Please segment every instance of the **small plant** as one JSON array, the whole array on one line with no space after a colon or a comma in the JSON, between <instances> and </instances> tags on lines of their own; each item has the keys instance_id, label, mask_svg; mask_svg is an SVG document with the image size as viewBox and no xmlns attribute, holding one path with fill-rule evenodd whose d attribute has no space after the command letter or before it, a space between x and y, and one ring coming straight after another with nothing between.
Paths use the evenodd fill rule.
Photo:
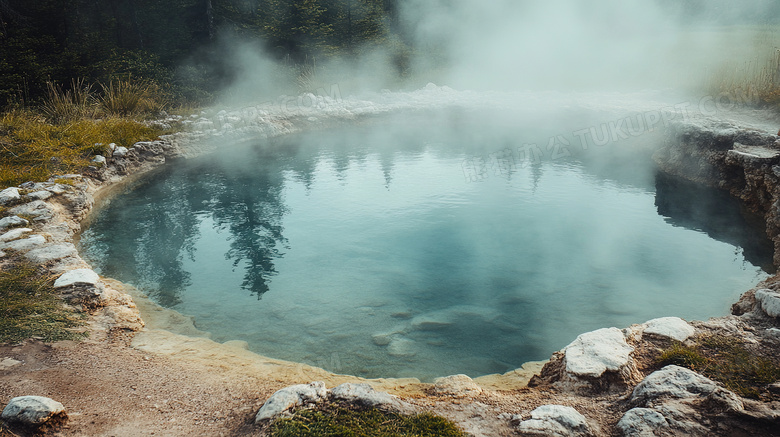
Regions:
<instances>
[{"instance_id":1,"label":"small plant","mask_svg":"<svg viewBox=\"0 0 780 437\"><path fill-rule=\"evenodd\" d=\"M94 106L95 100L92 93L91 85L86 84L83 79L73 79L69 90L63 90L62 86L47 81L47 97L41 108L44 115L53 123L63 123L85 117L90 117L94 115Z\"/></svg>"},{"instance_id":2,"label":"small plant","mask_svg":"<svg viewBox=\"0 0 780 437\"><path fill-rule=\"evenodd\" d=\"M329 405L317 410L300 410L291 418L278 419L271 425L270 436L275 437L329 437L343 436L356 437L434 437L462 437L466 435L455 424L442 417L427 413L410 416L406 416L394 413L387 413L374 409L358 409L337 405Z\"/></svg>"},{"instance_id":3,"label":"small plant","mask_svg":"<svg viewBox=\"0 0 780 437\"><path fill-rule=\"evenodd\" d=\"M101 85L102 89L102 95L100 98L100 108L104 114L112 116L120 116L124 117L135 116L146 113L158 113L167 105L162 95L162 90L155 83L148 81L118 80L112 80L106 85Z\"/></svg>"},{"instance_id":4,"label":"small plant","mask_svg":"<svg viewBox=\"0 0 780 437\"><path fill-rule=\"evenodd\" d=\"M26 263L19 262L0 271L0 343L18 342L33 337L39 337L46 341L84 338L84 334L73 331L84 323L81 316L66 309L54 292L52 278L42 274L36 267Z\"/></svg>"},{"instance_id":5,"label":"small plant","mask_svg":"<svg viewBox=\"0 0 780 437\"><path fill-rule=\"evenodd\" d=\"M663 366L673 364L691 369L722 383L730 390L741 396L751 398L759 398L763 387L780 379L780 366L769 358L750 350L737 338L718 335L698 337L695 345L690 347L676 343L662 353L656 360L656 364Z\"/></svg>"}]
</instances>

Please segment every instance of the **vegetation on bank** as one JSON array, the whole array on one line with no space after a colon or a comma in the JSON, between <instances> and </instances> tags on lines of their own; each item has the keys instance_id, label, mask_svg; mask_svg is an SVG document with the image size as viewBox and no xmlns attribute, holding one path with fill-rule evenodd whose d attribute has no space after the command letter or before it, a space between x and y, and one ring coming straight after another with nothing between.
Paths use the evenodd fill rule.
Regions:
<instances>
[{"instance_id":1,"label":"vegetation on bank","mask_svg":"<svg viewBox=\"0 0 780 437\"><path fill-rule=\"evenodd\" d=\"M38 107L15 107L0 115L0 160L3 164L0 168L0 189L30 181L43 181L55 174L79 173L92 164L91 159L96 155L109 153L109 143L129 147L139 141L152 140L164 132L143 122L143 118L159 113L167 104L154 85L143 81L138 82L117 80L101 86L103 92L96 92L82 81L75 81L68 90L50 83L47 99Z\"/></svg>"},{"instance_id":2,"label":"vegetation on bank","mask_svg":"<svg viewBox=\"0 0 780 437\"><path fill-rule=\"evenodd\" d=\"M14 343L30 338L38 338L47 342L70 339L84 339L84 334L76 329L84 325L83 314L67 309L55 292L53 286L54 278L40 267L18 260L4 263L0 270L0 343Z\"/></svg>"},{"instance_id":3,"label":"vegetation on bank","mask_svg":"<svg viewBox=\"0 0 780 437\"><path fill-rule=\"evenodd\" d=\"M429 413L423 413L411 416L405 416L400 414L383 412L376 409L361 409L337 405L328 405L316 410L298 410L292 418L284 418L278 419L271 425L270 436L275 437L391 437L464 437L466 434L450 421L442 417Z\"/></svg>"},{"instance_id":4,"label":"vegetation on bank","mask_svg":"<svg viewBox=\"0 0 780 437\"><path fill-rule=\"evenodd\" d=\"M780 367L775 360L755 350L749 350L746 344L737 338L718 335L698 337L693 346L687 346L677 342L662 352L656 360L656 365L663 366L672 364L691 369L723 384L730 390L741 396L756 399L760 398L767 385L780 380Z\"/></svg>"}]
</instances>

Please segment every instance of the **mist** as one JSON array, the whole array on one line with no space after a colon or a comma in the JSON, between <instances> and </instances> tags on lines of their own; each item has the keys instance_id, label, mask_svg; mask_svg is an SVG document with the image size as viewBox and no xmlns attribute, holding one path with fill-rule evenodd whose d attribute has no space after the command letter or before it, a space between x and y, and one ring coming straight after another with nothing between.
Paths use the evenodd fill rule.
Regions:
<instances>
[{"instance_id":1,"label":"mist","mask_svg":"<svg viewBox=\"0 0 780 437\"><path fill-rule=\"evenodd\" d=\"M234 81L224 94L227 101L293 94L338 84L345 95L358 94L368 91L417 89L430 82L460 90L499 91L552 90L559 91L605 91L668 90L681 93L700 92L717 75L727 71L731 74L747 65L759 64L772 53L780 38L771 26L777 23L780 7L770 0L727 1L605 0L584 3L573 0L527 1L498 0L487 2L476 0L404 0L399 3L398 22L393 33L381 44L365 45L349 56L312 56L299 65L292 75L259 44L233 36L223 37L225 60L235 72Z\"/></svg>"}]
</instances>

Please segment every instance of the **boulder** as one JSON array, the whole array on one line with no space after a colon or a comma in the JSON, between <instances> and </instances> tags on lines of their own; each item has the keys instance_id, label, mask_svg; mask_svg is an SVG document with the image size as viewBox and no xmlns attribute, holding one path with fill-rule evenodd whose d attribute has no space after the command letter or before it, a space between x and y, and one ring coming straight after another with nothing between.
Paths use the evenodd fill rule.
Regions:
<instances>
[{"instance_id":1,"label":"boulder","mask_svg":"<svg viewBox=\"0 0 780 437\"><path fill-rule=\"evenodd\" d=\"M0 235L0 242L6 242L20 238L24 234L33 231L29 228L16 228L11 230Z\"/></svg>"},{"instance_id":2,"label":"boulder","mask_svg":"<svg viewBox=\"0 0 780 437\"><path fill-rule=\"evenodd\" d=\"M695 333L695 328L691 325L682 319L677 317L664 317L650 320L651 321L646 322L646 328L643 330L644 334L650 334L673 339L682 342L686 340Z\"/></svg>"},{"instance_id":3,"label":"boulder","mask_svg":"<svg viewBox=\"0 0 780 437\"><path fill-rule=\"evenodd\" d=\"M530 413L530 419L520 421L516 428L521 435L536 436L575 437L593 436L594 434L587 422L586 418L573 408L568 406L554 405L544 405L537 408Z\"/></svg>"},{"instance_id":4,"label":"boulder","mask_svg":"<svg viewBox=\"0 0 780 437\"><path fill-rule=\"evenodd\" d=\"M0 244L0 249L9 249L23 252L30 251L43 245L46 243L46 239L40 235L34 235L27 238L12 241Z\"/></svg>"},{"instance_id":5,"label":"boulder","mask_svg":"<svg viewBox=\"0 0 780 437\"><path fill-rule=\"evenodd\" d=\"M70 256L76 255L77 251L75 247L72 243L62 243L60 244L55 244L42 247L29 251L25 256L31 261L37 264L45 264L51 261L58 260Z\"/></svg>"},{"instance_id":6,"label":"boulder","mask_svg":"<svg viewBox=\"0 0 780 437\"><path fill-rule=\"evenodd\" d=\"M47 221L53 218L54 213L50 205L44 201L40 200L35 200L30 202L20 205L10 209L9 212L14 215L31 216L34 221Z\"/></svg>"},{"instance_id":7,"label":"boulder","mask_svg":"<svg viewBox=\"0 0 780 437\"><path fill-rule=\"evenodd\" d=\"M327 398L327 391L324 382L316 381L308 384L299 384L283 388L274 393L263 405L258 412L255 419L255 423L271 419L284 413L294 407L313 403L317 403Z\"/></svg>"},{"instance_id":8,"label":"boulder","mask_svg":"<svg viewBox=\"0 0 780 437\"><path fill-rule=\"evenodd\" d=\"M410 412L414 410L412 406L402 401L397 397L384 392L379 392L373 389L369 384L363 383L344 383L329 390L333 399L344 401L360 406L378 408L386 411L403 412Z\"/></svg>"},{"instance_id":9,"label":"boulder","mask_svg":"<svg viewBox=\"0 0 780 437\"><path fill-rule=\"evenodd\" d=\"M21 196L18 188L14 187L10 187L0 191L0 205L6 205L20 200Z\"/></svg>"},{"instance_id":10,"label":"boulder","mask_svg":"<svg viewBox=\"0 0 780 437\"><path fill-rule=\"evenodd\" d=\"M606 372L617 372L630 365L632 361L630 355L634 348L627 344L622 331L616 328L603 328L598 330L582 334L564 349L565 372L576 377L599 378Z\"/></svg>"},{"instance_id":11,"label":"boulder","mask_svg":"<svg viewBox=\"0 0 780 437\"><path fill-rule=\"evenodd\" d=\"M655 436L669 429L669 424L664 416L657 411L649 408L633 408L625 413L617 424L617 427L623 437L646 437Z\"/></svg>"},{"instance_id":12,"label":"boulder","mask_svg":"<svg viewBox=\"0 0 780 437\"><path fill-rule=\"evenodd\" d=\"M0 219L0 230L16 226L25 226L29 225L29 221L20 217L16 216L3 217L5 218Z\"/></svg>"},{"instance_id":13,"label":"boulder","mask_svg":"<svg viewBox=\"0 0 780 437\"><path fill-rule=\"evenodd\" d=\"M35 200L45 200L53 196L53 195L54 194L47 190L41 190L33 192L32 192L26 195L27 198Z\"/></svg>"},{"instance_id":14,"label":"boulder","mask_svg":"<svg viewBox=\"0 0 780 437\"><path fill-rule=\"evenodd\" d=\"M670 399L687 399L700 400L705 399L721 406L726 410L739 411L744 409L742 402L737 395L721 387L711 380L689 369L673 365L669 365L649 375L635 387L629 399L630 404L636 406L648 406L652 407L661 404Z\"/></svg>"},{"instance_id":15,"label":"boulder","mask_svg":"<svg viewBox=\"0 0 780 437\"><path fill-rule=\"evenodd\" d=\"M767 289L760 289L755 292L756 300L764 312L771 317L780 317L780 293Z\"/></svg>"},{"instance_id":16,"label":"boulder","mask_svg":"<svg viewBox=\"0 0 780 437\"><path fill-rule=\"evenodd\" d=\"M117 158L122 158L126 156L129 150L125 147L119 146L113 149L112 157Z\"/></svg>"},{"instance_id":17,"label":"boulder","mask_svg":"<svg viewBox=\"0 0 780 437\"><path fill-rule=\"evenodd\" d=\"M458 397L464 397L477 395L482 393L482 388L478 385L469 377L463 374L458 374L439 378L434 381L434 393L441 395L448 395Z\"/></svg>"},{"instance_id":18,"label":"boulder","mask_svg":"<svg viewBox=\"0 0 780 437\"><path fill-rule=\"evenodd\" d=\"M92 269L74 269L63 274L55 281L54 286L55 289L73 286L93 286L99 281L99 277Z\"/></svg>"},{"instance_id":19,"label":"boulder","mask_svg":"<svg viewBox=\"0 0 780 437\"><path fill-rule=\"evenodd\" d=\"M4 409L0 417L8 423L25 428L36 429L47 424L60 424L67 421L67 416L64 406L58 402L46 397L36 396L23 396L13 398Z\"/></svg>"}]
</instances>

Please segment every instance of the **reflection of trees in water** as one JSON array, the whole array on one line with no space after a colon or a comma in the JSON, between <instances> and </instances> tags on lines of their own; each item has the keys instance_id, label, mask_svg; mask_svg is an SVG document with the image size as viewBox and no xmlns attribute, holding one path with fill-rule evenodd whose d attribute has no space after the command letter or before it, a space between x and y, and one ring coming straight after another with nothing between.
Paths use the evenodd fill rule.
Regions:
<instances>
[{"instance_id":1,"label":"reflection of trees in water","mask_svg":"<svg viewBox=\"0 0 780 437\"><path fill-rule=\"evenodd\" d=\"M269 156L245 151L240 157L233 160L209 158L167 169L130 193L119 197L101 215L92 226L96 240L88 245L100 248L92 250L104 274L135 283L163 306L180 304L182 291L191 284L190 274L183 268L184 256L192 257L200 223L206 217L210 217L218 229L227 229L230 248L225 255L237 267L243 264L245 272L242 287L261 297L269 289L268 283L276 271L274 263L286 241L283 235L282 219L286 211L282 201L283 178L277 160Z\"/></svg>"}]
</instances>

